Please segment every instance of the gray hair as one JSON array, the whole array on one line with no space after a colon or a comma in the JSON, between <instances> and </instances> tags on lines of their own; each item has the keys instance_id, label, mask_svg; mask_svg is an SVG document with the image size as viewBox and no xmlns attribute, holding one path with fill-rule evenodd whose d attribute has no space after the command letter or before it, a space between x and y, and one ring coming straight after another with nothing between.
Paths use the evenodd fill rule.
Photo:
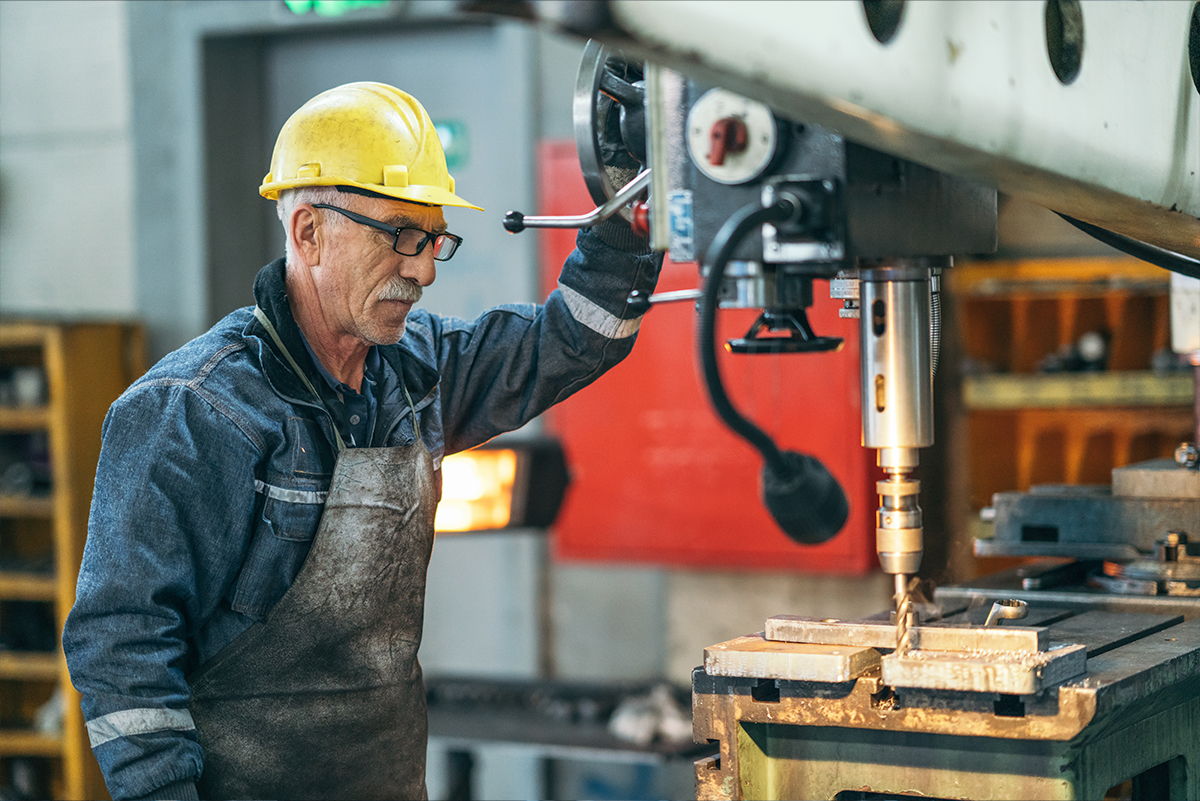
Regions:
<instances>
[{"instance_id":1,"label":"gray hair","mask_svg":"<svg viewBox=\"0 0 1200 801\"><path fill-rule=\"evenodd\" d=\"M296 256L290 236L289 223L291 215L296 206L302 203L314 204L322 203L346 207L346 195L332 186L314 186L282 190L277 201L276 210L285 232L285 247L287 264L295 263ZM322 222L337 228L349 221L344 216L336 213L322 214Z\"/></svg>"}]
</instances>

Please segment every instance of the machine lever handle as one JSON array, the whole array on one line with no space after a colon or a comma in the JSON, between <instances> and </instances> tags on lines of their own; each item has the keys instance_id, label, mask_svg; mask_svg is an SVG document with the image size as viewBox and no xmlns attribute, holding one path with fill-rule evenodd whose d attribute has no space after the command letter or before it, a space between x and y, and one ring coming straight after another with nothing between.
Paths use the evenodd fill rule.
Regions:
<instances>
[{"instance_id":1,"label":"machine lever handle","mask_svg":"<svg viewBox=\"0 0 1200 801\"><path fill-rule=\"evenodd\" d=\"M643 170L632 180L601 206L586 214L570 216L527 216L518 211L507 212L504 222L505 229L512 233L518 233L528 228L563 228L574 229L592 226L612 216L649 186L651 170L648 168Z\"/></svg>"},{"instance_id":2,"label":"machine lever handle","mask_svg":"<svg viewBox=\"0 0 1200 801\"><path fill-rule=\"evenodd\" d=\"M632 290L626 300L627 304L635 313L642 314L649 310L652 304L656 305L662 303L676 302L690 300L699 300L704 292L700 289L684 289L660 292L647 295L640 290Z\"/></svg>"}]
</instances>

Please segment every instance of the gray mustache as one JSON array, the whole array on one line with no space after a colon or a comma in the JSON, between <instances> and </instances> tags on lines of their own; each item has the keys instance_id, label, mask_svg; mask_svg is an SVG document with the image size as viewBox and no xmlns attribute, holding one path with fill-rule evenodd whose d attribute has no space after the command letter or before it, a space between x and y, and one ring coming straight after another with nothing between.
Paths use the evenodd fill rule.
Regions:
<instances>
[{"instance_id":1,"label":"gray mustache","mask_svg":"<svg viewBox=\"0 0 1200 801\"><path fill-rule=\"evenodd\" d=\"M423 290L421 286L412 281L400 276L391 279L379 294L379 300L390 300L416 303L421 299Z\"/></svg>"}]
</instances>

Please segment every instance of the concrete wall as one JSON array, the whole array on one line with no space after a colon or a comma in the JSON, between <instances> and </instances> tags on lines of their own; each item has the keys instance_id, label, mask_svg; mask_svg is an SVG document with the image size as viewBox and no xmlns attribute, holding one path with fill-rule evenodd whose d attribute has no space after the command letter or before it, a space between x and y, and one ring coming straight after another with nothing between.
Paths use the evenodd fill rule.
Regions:
<instances>
[{"instance_id":1,"label":"concrete wall","mask_svg":"<svg viewBox=\"0 0 1200 801\"><path fill-rule=\"evenodd\" d=\"M0 313L6 317L127 316L134 312L134 238L132 213L131 114L127 32L124 3L117 0L70 0L55 3L25 2L0 2Z\"/></svg>"}]
</instances>

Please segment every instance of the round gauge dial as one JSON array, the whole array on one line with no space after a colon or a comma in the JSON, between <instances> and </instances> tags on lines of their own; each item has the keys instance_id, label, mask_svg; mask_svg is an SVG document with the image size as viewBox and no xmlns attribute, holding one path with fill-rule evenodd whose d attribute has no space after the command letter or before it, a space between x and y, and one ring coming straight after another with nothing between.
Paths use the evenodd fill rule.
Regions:
<instances>
[{"instance_id":1,"label":"round gauge dial","mask_svg":"<svg viewBox=\"0 0 1200 801\"><path fill-rule=\"evenodd\" d=\"M713 181L724 184L740 184L753 180L763 174L774 158L778 147L779 135L775 117L767 106L724 89L716 88L705 93L693 106L688 115L687 140L690 157L702 173Z\"/></svg>"}]
</instances>

